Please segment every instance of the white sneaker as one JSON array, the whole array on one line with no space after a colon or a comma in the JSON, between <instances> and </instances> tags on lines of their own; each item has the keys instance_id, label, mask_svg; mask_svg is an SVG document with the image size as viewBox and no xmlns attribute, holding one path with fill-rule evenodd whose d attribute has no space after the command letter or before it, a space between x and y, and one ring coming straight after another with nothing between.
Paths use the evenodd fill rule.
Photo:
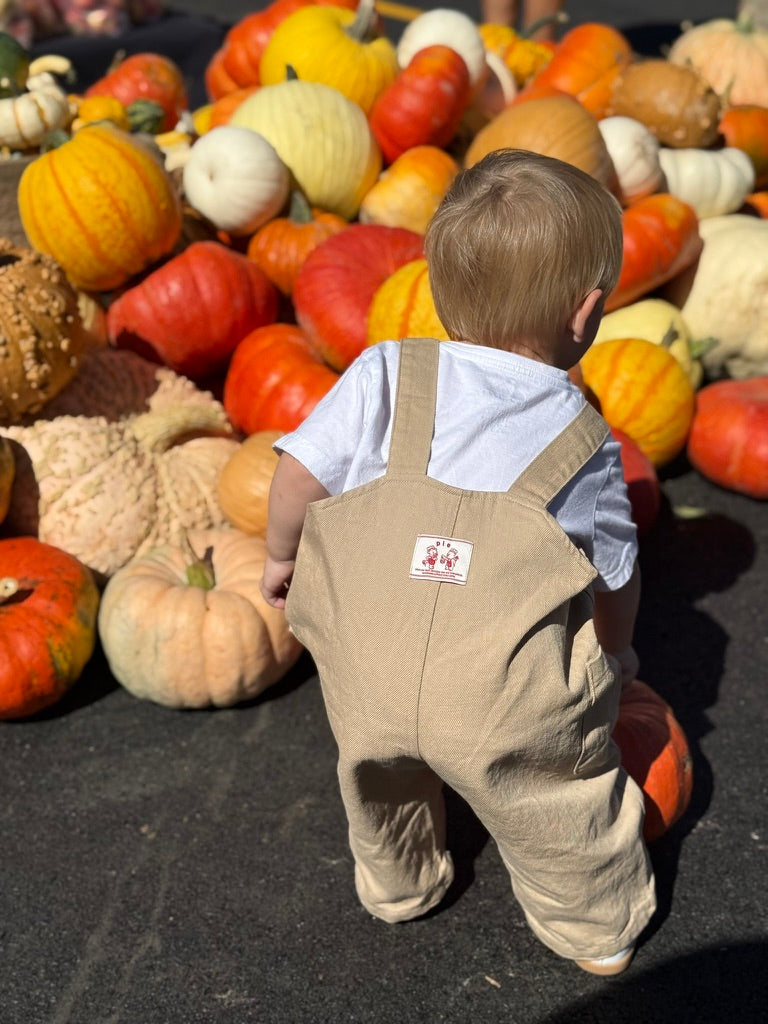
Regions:
<instances>
[{"instance_id":1,"label":"white sneaker","mask_svg":"<svg viewBox=\"0 0 768 1024\"><path fill-rule=\"evenodd\" d=\"M603 958L584 960L575 960L576 965L583 970L596 975L609 976L621 974L629 965L636 949L633 944L613 955Z\"/></svg>"}]
</instances>

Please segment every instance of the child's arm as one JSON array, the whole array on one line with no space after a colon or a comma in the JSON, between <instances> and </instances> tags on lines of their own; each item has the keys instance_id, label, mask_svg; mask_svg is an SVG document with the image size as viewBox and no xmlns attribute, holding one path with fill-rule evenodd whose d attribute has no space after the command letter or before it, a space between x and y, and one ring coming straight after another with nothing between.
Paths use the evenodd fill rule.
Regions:
<instances>
[{"instance_id":1,"label":"child's arm","mask_svg":"<svg viewBox=\"0 0 768 1024\"><path fill-rule=\"evenodd\" d=\"M281 453L270 488L266 537L267 555L261 587L262 594L267 602L274 607L281 608L285 606L285 596L292 577L300 538L308 503L330 496L328 492L301 463L287 453Z\"/></svg>"},{"instance_id":2,"label":"child's arm","mask_svg":"<svg viewBox=\"0 0 768 1024\"><path fill-rule=\"evenodd\" d=\"M622 684L626 685L635 678L639 665L632 643L641 590L639 566L636 562L631 577L624 586L615 591L595 591L594 621L597 637L604 650L620 662L622 674Z\"/></svg>"}]
</instances>

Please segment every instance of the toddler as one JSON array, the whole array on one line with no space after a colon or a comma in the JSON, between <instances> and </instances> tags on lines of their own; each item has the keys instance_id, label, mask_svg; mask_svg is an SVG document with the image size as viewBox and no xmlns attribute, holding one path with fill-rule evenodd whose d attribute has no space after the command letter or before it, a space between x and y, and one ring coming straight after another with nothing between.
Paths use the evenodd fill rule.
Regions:
<instances>
[{"instance_id":1,"label":"toddler","mask_svg":"<svg viewBox=\"0 0 768 1024\"><path fill-rule=\"evenodd\" d=\"M293 630L314 657L339 754L338 772L360 900L370 913L390 923L414 918L438 904L451 883L454 867L445 843L444 783L466 800L494 839L530 928L552 951L594 974L618 974L630 964L636 940L655 909L653 876L642 837L643 793L624 771L611 736L622 686L638 669L631 641L639 599L637 549L617 443L567 373L593 341L606 296L616 284L622 259L621 214L616 200L594 179L569 164L530 152L499 149L458 175L427 228L425 246L434 304L451 340L411 339L379 343L364 351L298 429L276 442L280 457L271 488L263 593L272 606L284 607Z\"/></svg>"}]
</instances>

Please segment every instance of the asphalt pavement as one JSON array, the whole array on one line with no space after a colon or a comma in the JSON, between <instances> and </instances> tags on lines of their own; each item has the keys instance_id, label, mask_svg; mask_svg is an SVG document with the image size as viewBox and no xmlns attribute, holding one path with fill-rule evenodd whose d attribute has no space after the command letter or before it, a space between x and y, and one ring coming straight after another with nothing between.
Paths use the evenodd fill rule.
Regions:
<instances>
[{"instance_id":1,"label":"asphalt pavement","mask_svg":"<svg viewBox=\"0 0 768 1024\"><path fill-rule=\"evenodd\" d=\"M0 1024L521 1024L764 1024L768 1017L768 830L766 768L768 517L765 504L710 485L681 458L663 472L664 507L655 528L642 540L643 595L636 637L642 676L670 702L689 739L696 773L692 803L684 818L651 847L660 905L629 971L615 980L588 976L550 952L531 935L513 898L496 849L464 803L449 793L449 840L457 867L457 880L442 905L423 919L393 927L372 919L357 903L335 775L335 752L312 663L306 655L285 680L248 705L223 710L173 711L135 698L114 681L99 650L64 701L33 720L0 724ZM645 3L630 16L627 4L571 4L571 12L584 20L643 25L664 14L664 25L728 12L729 4ZM239 8L221 6L211 13L222 23Z\"/></svg>"}]
</instances>

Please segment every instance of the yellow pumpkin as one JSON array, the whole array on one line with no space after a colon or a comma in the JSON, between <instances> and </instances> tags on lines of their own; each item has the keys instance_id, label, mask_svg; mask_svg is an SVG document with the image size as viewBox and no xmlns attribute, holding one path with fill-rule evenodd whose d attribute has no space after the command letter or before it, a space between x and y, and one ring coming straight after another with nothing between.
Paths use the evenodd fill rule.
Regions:
<instances>
[{"instance_id":1,"label":"yellow pumpkin","mask_svg":"<svg viewBox=\"0 0 768 1024\"><path fill-rule=\"evenodd\" d=\"M230 125L249 128L267 139L290 170L311 206L316 206L350 220L356 216L363 198L377 180L382 166L381 152L361 107L346 98L338 89L324 84L293 79L261 87L239 105L229 121Z\"/></svg>"},{"instance_id":2,"label":"yellow pumpkin","mask_svg":"<svg viewBox=\"0 0 768 1024\"><path fill-rule=\"evenodd\" d=\"M356 12L344 7L313 4L296 10L278 24L265 47L259 66L259 77L262 85L273 85L285 81L288 66L303 81L324 83L337 89L367 114L380 94L393 82L399 70L395 45L377 30L378 15L372 0L361 0Z\"/></svg>"},{"instance_id":3,"label":"yellow pumpkin","mask_svg":"<svg viewBox=\"0 0 768 1024\"><path fill-rule=\"evenodd\" d=\"M596 118L574 97L562 95L534 98L508 106L479 130L468 147L465 157L465 166L471 167L491 151L508 147L527 150L558 159L575 166L593 177L614 192L618 189L615 170Z\"/></svg>"},{"instance_id":4,"label":"yellow pumpkin","mask_svg":"<svg viewBox=\"0 0 768 1024\"><path fill-rule=\"evenodd\" d=\"M403 227L423 234L437 207L459 170L459 165L447 151L435 146L423 145L409 148L384 170L377 181L363 199L359 213L359 221L394 227Z\"/></svg>"},{"instance_id":5,"label":"yellow pumpkin","mask_svg":"<svg viewBox=\"0 0 768 1024\"><path fill-rule=\"evenodd\" d=\"M127 133L106 121L84 127L61 146L39 156L24 171L18 186L18 204L22 225L33 247L54 257L75 286L87 291L107 291L118 287L173 249L182 231L181 205L174 183L160 161L150 150Z\"/></svg>"},{"instance_id":6,"label":"yellow pumpkin","mask_svg":"<svg viewBox=\"0 0 768 1024\"><path fill-rule=\"evenodd\" d=\"M77 115L72 125L73 131L92 123L107 120L126 131L130 131L131 127L127 112L123 103L115 97L96 95L95 96L85 97L80 100L77 107Z\"/></svg>"},{"instance_id":7,"label":"yellow pumpkin","mask_svg":"<svg viewBox=\"0 0 768 1024\"><path fill-rule=\"evenodd\" d=\"M12 449L8 440L0 435L0 524L4 520L10 505L10 500L15 474L15 462Z\"/></svg>"},{"instance_id":8,"label":"yellow pumpkin","mask_svg":"<svg viewBox=\"0 0 768 1024\"><path fill-rule=\"evenodd\" d=\"M387 278L375 292L369 309L367 335L367 344L372 345L384 340L398 340L404 337L431 337L447 341L448 336L436 312L428 279L427 262L423 257L405 264Z\"/></svg>"},{"instance_id":9,"label":"yellow pumpkin","mask_svg":"<svg viewBox=\"0 0 768 1024\"><path fill-rule=\"evenodd\" d=\"M620 338L593 345L583 356L580 362L584 383L598 398L602 413L610 426L628 435L657 467L667 464L684 448L694 415L695 393L691 382L675 357L664 347L642 338Z\"/></svg>"},{"instance_id":10,"label":"yellow pumpkin","mask_svg":"<svg viewBox=\"0 0 768 1024\"><path fill-rule=\"evenodd\" d=\"M269 489L279 459L273 448L274 442L283 434L279 430L264 430L250 434L230 457L219 475L217 486L218 503L228 522L236 528L248 534L265 537L267 521Z\"/></svg>"}]
</instances>

